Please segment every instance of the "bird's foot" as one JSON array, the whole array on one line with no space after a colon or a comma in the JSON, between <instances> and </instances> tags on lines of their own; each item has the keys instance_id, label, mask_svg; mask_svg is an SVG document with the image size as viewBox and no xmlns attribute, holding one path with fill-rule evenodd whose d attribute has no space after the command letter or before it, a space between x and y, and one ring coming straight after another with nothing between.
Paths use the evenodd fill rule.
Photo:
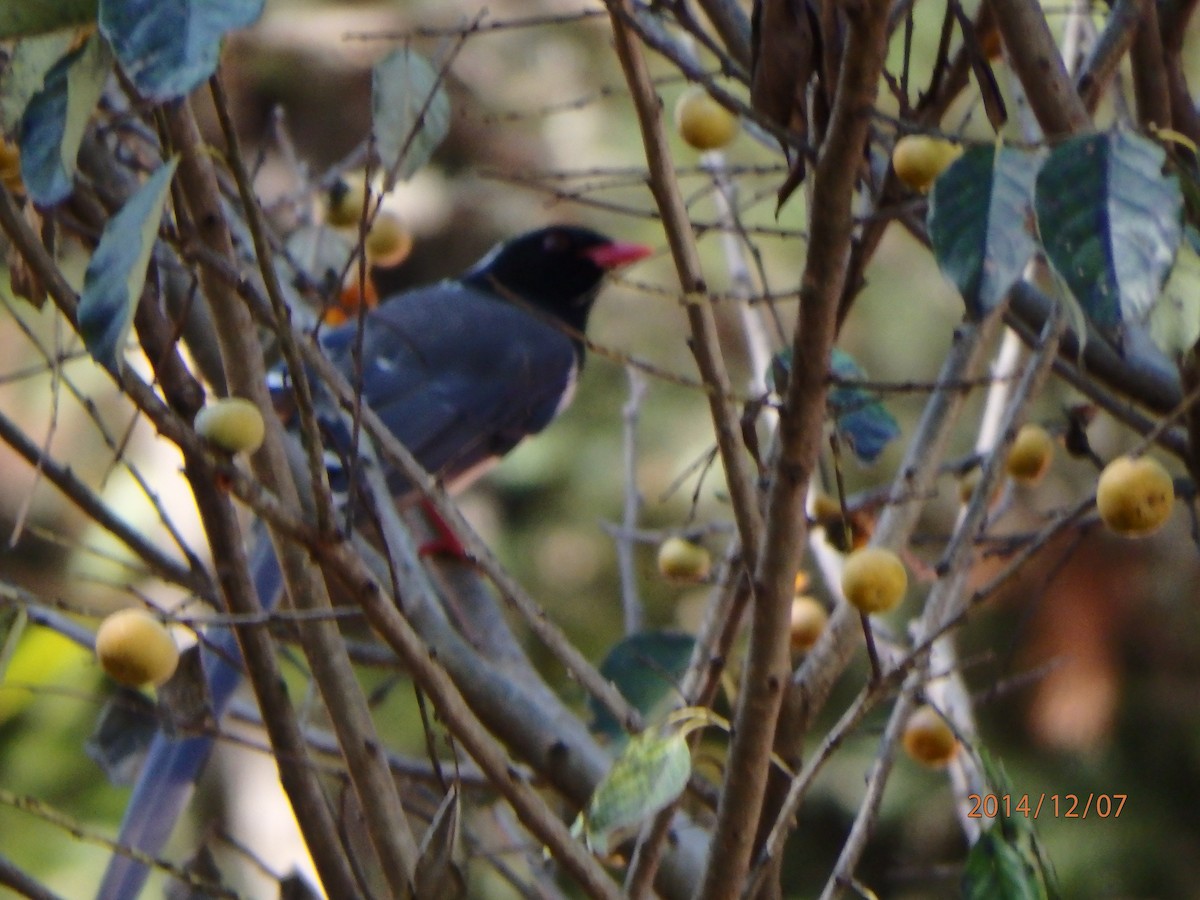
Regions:
<instances>
[{"instance_id":1,"label":"bird's foot","mask_svg":"<svg viewBox=\"0 0 1200 900\"><path fill-rule=\"evenodd\" d=\"M418 551L420 556L448 556L464 560L469 560L470 556L455 532L449 526L429 501L423 499L420 504L426 515L427 520L434 533L434 537L420 545Z\"/></svg>"}]
</instances>

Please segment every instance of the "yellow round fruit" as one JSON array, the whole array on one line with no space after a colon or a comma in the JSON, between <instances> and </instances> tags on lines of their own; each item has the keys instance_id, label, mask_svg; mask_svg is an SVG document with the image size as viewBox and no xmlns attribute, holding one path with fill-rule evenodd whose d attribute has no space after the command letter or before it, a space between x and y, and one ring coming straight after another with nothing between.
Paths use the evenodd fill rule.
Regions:
<instances>
[{"instance_id":1,"label":"yellow round fruit","mask_svg":"<svg viewBox=\"0 0 1200 900\"><path fill-rule=\"evenodd\" d=\"M325 196L325 222L333 227L355 228L359 227L368 197L375 197L367 193L365 176L361 173L352 173L339 178L329 189Z\"/></svg>"},{"instance_id":2,"label":"yellow round fruit","mask_svg":"<svg viewBox=\"0 0 1200 900\"><path fill-rule=\"evenodd\" d=\"M137 687L147 684L161 685L171 677L178 663L179 652L168 630L159 620L143 609L127 608L113 613L104 619L97 632L95 644L97 658L104 671L115 680L128 686Z\"/></svg>"},{"instance_id":3,"label":"yellow round fruit","mask_svg":"<svg viewBox=\"0 0 1200 900\"><path fill-rule=\"evenodd\" d=\"M864 547L853 552L846 558L842 575L842 588L846 600L862 613L870 614L885 613L895 609L903 599L907 588L907 572L899 557L890 550L876 547Z\"/></svg>"},{"instance_id":4,"label":"yellow round fruit","mask_svg":"<svg viewBox=\"0 0 1200 900\"><path fill-rule=\"evenodd\" d=\"M231 397L221 399L209 404L197 413L194 422L195 429L199 435L217 447L229 452L253 452L261 446L265 435L265 425L262 415L255 404L245 398Z\"/></svg>"},{"instance_id":5,"label":"yellow round fruit","mask_svg":"<svg viewBox=\"0 0 1200 900\"><path fill-rule=\"evenodd\" d=\"M892 156L892 165L898 177L912 189L922 192L927 191L936 179L963 151L961 145L939 138L918 134L902 136L895 144Z\"/></svg>"},{"instance_id":6,"label":"yellow round fruit","mask_svg":"<svg viewBox=\"0 0 1200 900\"><path fill-rule=\"evenodd\" d=\"M1100 517L1107 527L1118 534L1135 537L1148 535L1158 530L1168 519L1174 503L1174 486L1170 475L1160 463L1149 457L1121 456L1109 463L1102 472L1097 485L1096 500Z\"/></svg>"},{"instance_id":7,"label":"yellow round fruit","mask_svg":"<svg viewBox=\"0 0 1200 900\"><path fill-rule=\"evenodd\" d=\"M902 736L902 743L909 756L918 762L931 767L942 767L949 763L958 752L959 743L953 730L937 711L928 705L917 707L910 716Z\"/></svg>"},{"instance_id":8,"label":"yellow round fruit","mask_svg":"<svg viewBox=\"0 0 1200 900\"><path fill-rule=\"evenodd\" d=\"M667 538L660 546L657 555L657 564L660 574L671 580L686 582L699 582L707 578L711 571L711 558L707 548L681 537Z\"/></svg>"},{"instance_id":9,"label":"yellow round fruit","mask_svg":"<svg viewBox=\"0 0 1200 900\"><path fill-rule=\"evenodd\" d=\"M790 645L793 652L803 652L811 649L826 629L829 617L826 609L818 600L809 595L797 595L792 602L790 620Z\"/></svg>"},{"instance_id":10,"label":"yellow round fruit","mask_svg":"<svg viewBox=\"0 0 1200 900\"><path fill-rule=\"evenodd\" d=\"M700 150L712 150L722 148L731 142L739 130L739 119L709 95L701 85L693 85L686 89L677 100L674 110L675 124L683 140L691 146Z\"/></svg>"},{"instance_id":11,"label":"yellow round fruit","mask_svg":"<svg viewBox=\"0 0 1200 900\"><path fill-rule=\"evenodd\" d=\"M398 215L387 210L381 210L375 217L365 238L364 249L367 261L373 265L387 268L399 265L409 256L413 245L412 235Z\"/></svg>"},{"instance_id":12,"label":"yellow round fruit","mask_svg":"<svg viewBox=\"0 0 1200 900\"><path fill-rule=\"evenodd\" d=\"M1046 429L1039 425L1030 423L1023 426L1019 431L1009 451L1006 461L1006 470L1013 479L1025 483L1032 484L1040 480L1048 469L1053 458L1054 442Z\"/></svg>"}]
</instances>

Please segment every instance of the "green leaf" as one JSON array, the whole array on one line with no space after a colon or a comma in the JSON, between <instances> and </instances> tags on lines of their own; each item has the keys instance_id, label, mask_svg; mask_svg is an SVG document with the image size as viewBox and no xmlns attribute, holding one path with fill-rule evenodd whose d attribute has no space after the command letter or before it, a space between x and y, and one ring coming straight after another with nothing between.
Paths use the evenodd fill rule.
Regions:
<instances>
[{"instance_id":1,"label":"green leaf","mask_svg":"<svg viewBox=\"0 0 1200 900\"><path fill-rule=\"evenodd\" d=\"M251 25L261 16L264 0L101 0L99 14L100 29L113 48L122 69L144 98L162 102L185 97L215 73L219 60L222 40L228 32Z\"/></svg>"},{"instance_id":2,"label":"green leaf","mask_svg":"<svg viewBox=\"0 0 1200 900\"><path fill-rule=\"evenodd\" d=\"M17 42L13 48L11 58L0 79L0 128L6 135L15 136L19 135L21 119L31 98L43 88L45 76L54 65L68 53L74 41L74 35L70 32L58 32L52 34L24 39Z\"/></svg>"},{"instance_id":3,"label":"green leaf","mask_svg":"<svg viewBox=\"0 0 1200 900\"><path fill-rule=\"evenodd\" d=\"M1032 152L998 144L970 148L935 181L930 197L927 222L934 255L944 274L955 284L964 300L969 316L976 321L983 318L1002 301L1014 283L1019 279L1038 246L1029 228L1034 184L1040 158Z\"/></svg>"},{"instance_id":4,"label":"green leaf","mask_svg":"<svg viewBox=\"0 0 1200 900\"><path fill-rule=\"evenodd\" d=\"M1030 896L1056 898L1059 894L1053 869L1037 836L1034 820L1024 816L998 817L991 829L984 833L969 853L964 876L964 895L972 898L1005 897L1010 896L1023 897L1027 894L988 893L989 885L1010 886L1016 891L1033 881L1038 892ZM978 748L979 760L991 793L998 795L1011 795L1015 793L1002 763L988 754L984 748Z\"/></svg>"},{"instance_id":5,"label":"green leaf","mask_svg":"<svg viewBox=\"0 0 1200 900\"><path fill-rule=\"evenodd\" d=\"M1072 138L1055 148L1044 164L1037 178L1035 205L1040 235L1047 257L1089 318L1106 337L1120 345L1126 323L1144 323L1158 297L1181 240L1183 199L1177 177L1161 174L1166 151L1149 139L1121 130Z\"/></svg>"},{"instance_id":6,"label":"green leaf","mask_svg":"<svg viewBox=\"0 0 1200 900\"><path fill-rule=\"evenodd\" d=\"M656 729L648 729L631 739L606 776L596 788L587 806L573 826L572 833L582 837L589 849L601 856L607 856L612 846L626 830L640 825L675 800L685 788L691 773L691 759L686 730L673 731L665 736Z\"/></svg>"},{"instance_id":7,"label":"green leaf","mask_svg":"<svg viewBox=\"0 0 1200 900\"><path fill-rule=\"evenodd\" d=\"M144 286L147 268L156 239L177 159L173 158L160 167L129 199L119 212L109 221L87 268L78 311L79 329L87 349L99 364L111 370L119 368L133 313Z\"/></svg>"},{"instance_id":8,"label":"green leaf","mask_svg":"<svg viewBox=\"0 0 1200 900\"><path fill-rule=\"evenodd\" d=\"M968 854L962 884L964 900L1045 900L1048 895L1036 867L1021 850L1008 841L997 826L983 832Z\"/></svg>"},{"instance_id":9,"label":"green leaf","mask_svg":"<svg viewBox=\"0 0 1200 900\"><path fill-rule=\"evenodd\" d=\"M94 22L97 14L97 0L54 0L50 2L34 0L0 0L0 40L41 35Z\"/></svg>"},{"instance_id":10,"label":"green leaf","mask_svg":"<svg viewBox=\"0 0 1200 900\"><path fill-rule=\"evenodd\" d=\"M839 436L862 463L873 463L886 446L900 434L899 424L883 405L875 393L853 385L836 385L829 391L827 403L834 418L834 426ZM835 377L849 381L866 381L867 374L848 353L834 347L831 358L831 367Z\"/></svg>"},{"instance_id":11,"label":"green leaf","mask_svg":"<svg viewBox=\"0 0 1200 900\"><path fill-rule=\"evenodd\" d=\"M628 636L614 646L600 665L600 674L612 683L629 703L640 712L645 720L654 720L678 695L678 686L687 669L695 642L693 637L684 633L667 631L647 631ZM602 704L590 697L589 704L593 714L593 730L614 740L624 739L626 733L623 727Z\"/></svg>"},{"instance_id":12,"label":"green leaf","mask_svg":"<svg viewBox=\"0 0 1200 900\"><path fill-rule=\"evenodd\" d=\"M450 102L437 72L426 59L404 46L387 55L374 66L372 87L373 135L381 164L386 174L384 188L389 190L396 179L406 179L426 164L449 130Z\"/></svg>"},{"instance_id":13,"label":"green leaf","mask_svg":"<svg viewBox=\"0 0 1200 900\"><path fill-rule=\"evenodd\" d=\"M104 41L94 33L83 46L62 58L47 72L42 88L29 99L22 118L20 140L22 179L31 198L40 206L51 206L67 198L72 192L77 157L87 124L103 90L112 66L112 57Z\"/></svg>"}]
</instances>

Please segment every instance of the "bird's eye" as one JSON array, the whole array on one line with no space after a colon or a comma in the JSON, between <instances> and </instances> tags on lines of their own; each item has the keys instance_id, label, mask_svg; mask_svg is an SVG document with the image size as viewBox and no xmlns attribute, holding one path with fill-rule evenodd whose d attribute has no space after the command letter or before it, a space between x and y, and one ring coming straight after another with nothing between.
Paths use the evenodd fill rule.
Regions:
<instances>
[{"instance_id":1,"label":"bird's eye","mask_svg":"<svg viewBox=\"0 0 1200 900\"><path fill-rule=\"evenodd\" d=\"M543 239L543 248L547 253L558 254L563 253L569 250L571 242L569 236L564 232L557 230L551 230L546 233Z\"/></svg>"}]
</instances>

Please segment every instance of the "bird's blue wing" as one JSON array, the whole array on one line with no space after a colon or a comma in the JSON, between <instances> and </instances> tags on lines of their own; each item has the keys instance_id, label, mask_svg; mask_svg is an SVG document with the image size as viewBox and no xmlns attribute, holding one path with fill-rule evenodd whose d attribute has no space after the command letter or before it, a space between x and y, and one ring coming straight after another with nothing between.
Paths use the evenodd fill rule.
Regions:
<instances>
[{"instance_id":1,"label":"bird's blue wing","mask_svg":"<svg viewBox=\"0 0 1200 900\"><path fill-rule=\"evenodd\" d=\"M578 355L570 338L555 327L514 306L467 287L442 285L438 289L400 297L380 307L369 316L363 344L361 382L364 400L426 469L451 484L489 458L503 455L525 437L541 430L556 416L575 379ZM351 345L340 329L333 334L333 359L354 381L356 364ZM344 435L331 441L338 450L347 450Z\"/></svg>"}]
</instances>

